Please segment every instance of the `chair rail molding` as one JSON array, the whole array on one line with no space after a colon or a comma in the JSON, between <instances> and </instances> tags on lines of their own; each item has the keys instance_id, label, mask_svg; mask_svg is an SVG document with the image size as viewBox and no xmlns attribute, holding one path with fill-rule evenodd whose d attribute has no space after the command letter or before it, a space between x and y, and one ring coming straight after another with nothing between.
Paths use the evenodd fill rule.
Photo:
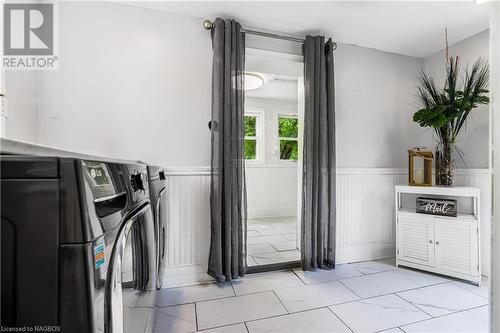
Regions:
<instances>
[{"instance_id":1,"label":"chair rail molding","mask_svg":"<svg viewBox=\"0 0 500 333\"><path fill-rule=\"evenodd\" d=\"M399 168L338 168L337 173L337 263L343 263L361 261L395 256L394 185L407 184L407 170ZM210 211L209 207L210 191L210 167L167 168L167 207L168 211L167 232L167 265L164 280L165 287L169 287L206 282L212 280L206 273L210 240ZM489 276L490 264L489 246L491 217L491 169L456 169L456 185L476 186L481 189L481 229L483 242L482 247L482 273Z\"/></svg>"}]
</instances>

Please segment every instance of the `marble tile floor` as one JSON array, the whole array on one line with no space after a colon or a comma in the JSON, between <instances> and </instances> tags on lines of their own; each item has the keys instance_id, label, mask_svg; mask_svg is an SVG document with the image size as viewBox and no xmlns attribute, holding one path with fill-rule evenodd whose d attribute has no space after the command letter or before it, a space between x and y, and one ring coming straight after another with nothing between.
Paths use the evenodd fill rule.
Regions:
<instances>
[{"instance_id":1,"label":"marble tile floor","mask_svg":"<svg viewBox=\"0 0 500 333\"><path fill-rule=\"evenodd\" d=\"M297 224L296 217L273 217L271 218L256 218L247 220L247 225L248 229L247 234L247 262L248 266L253 266L300 260L300 253L297 248L296 240Z\"/></svg>"},{"instance_id":2,"label":"marble tile floor","mask_svg":"<svg viewBox=\"0 0 500 333\"><path fill-rule=\"evenodd\" d=\"M378 260L359 263L337 265L336 270L322 270L305 272L300 269L286 270L248 275L244 278L232 282L163 289L157 298L153 331L165 333L180 333L200 331L209 333L306 332L408 332L488 332L488 285L487 281L480 287L451 278L415 270L394 267L394 260Z\"/></svg>"}]
</instances>

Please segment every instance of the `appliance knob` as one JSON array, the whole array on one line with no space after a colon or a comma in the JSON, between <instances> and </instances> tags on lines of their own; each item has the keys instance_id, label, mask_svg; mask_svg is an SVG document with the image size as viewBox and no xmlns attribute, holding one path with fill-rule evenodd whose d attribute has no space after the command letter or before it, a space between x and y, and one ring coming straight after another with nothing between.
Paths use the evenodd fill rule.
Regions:
<instances>
[{"instance_id":1,"label":"appliance knob","mask_svg":"<svg viewBox=\"0 0 500 333\"><path fill-rule=\"evenodd\" d=\"M131 185L134 191L144 191L145 189L145 184L147 181L144 174L142 173L138 173L136 174L132 174L131 177Z\"/></svg>"}]
</instances>

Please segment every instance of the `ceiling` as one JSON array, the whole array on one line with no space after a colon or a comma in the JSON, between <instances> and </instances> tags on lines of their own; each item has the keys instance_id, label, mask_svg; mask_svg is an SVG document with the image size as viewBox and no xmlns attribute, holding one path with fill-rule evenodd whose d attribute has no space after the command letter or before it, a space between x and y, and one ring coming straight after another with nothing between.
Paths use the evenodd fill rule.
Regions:
<instances>
[{"instance_id":1,"label":"ceiling","mask_svg":"<svg viewBox=\"0 0 500 333\"><path fill-rule=\"evenodd\" d=\"M298 97L298 77L279 75L273 74L257 73L265 77L265 84L261 87L257 89L245 91L245 96L249 97L282 100L297 101Z\"/></svg>"},{"instance_id":2,"label":"ceiling","mask_svg":"<svg viewBox=\"0 0 500 333\"><path fill-rule=\"evenodd\" d=\"M421 1L391 1L381 2L375 1L297 2L274 1L262 2L235 1L217 2L211 1L189 2L162 2L134 2L133 5L164 11L178 13L196 17L212 19L216 17L235 18L245 27L256 27L262 30L280 32L297 36L304 36L308 34L321 34L332 37L337 42L353 44L399 54L423 58L444 48L444 28L448 27L448 39L450 45L487 29L489 24L489 4L472 1L443 1L439 2Z\"/></svg>"}]
</instances>

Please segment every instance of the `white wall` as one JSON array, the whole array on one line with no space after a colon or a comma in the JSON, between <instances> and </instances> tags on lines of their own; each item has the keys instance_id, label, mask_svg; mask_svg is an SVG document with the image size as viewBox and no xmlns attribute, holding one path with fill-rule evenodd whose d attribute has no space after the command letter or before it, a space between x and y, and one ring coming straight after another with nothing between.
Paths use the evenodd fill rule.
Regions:
<instances>
[{"instance_id":1,"label":"white wall","mask_svg":"<svg viewBox=\"0 0 500 333\"><path fill-rule=\"evenodd\" d=\"M61 2L60 7L60 65L58 71L40 73L39 133L38 143L92 154L144 161L165 166L209 166L210 146L210 134L207 125L210 118L211 56L210 34L202 28L200 19L111 3L73 3Z\"/></svg>"},{"instance_id":2,"label":"white wall","mask_svg":"<svg viewBox=\"0 0 500 333\"><path fill-rule=\"evenodd\" d=\"M418 145L427 144L420 135L420 128L412 122L412 116L416 109L412 102L415 91L415 77L422 63L421 59L398 55L350 45L340 45L334 53L335 59L336 98L337 166L343 168L361 167L366 168L380 167L399 168L407 166L407 149Z\"/></svg>"},{"instance_id":3,"label":"white wall","mask_svg":"<svg viewBox=\"0 0 500 333\"><path fill-rule=\"evenodd\" d=\"M5 80L5 92L7 100L8 110L7 118L5 124L5 130L4 137L15 140L29 142L38 142L39 98L39 89L38 80L39 76L36 71L4 71Z\"/></svg>"},{"instance_id":4,"label":"white wall","mask_svg":"<svg viewBox=\"0 0 500 333\"><path fill-rule=\"evenodd\" d=\"M489 168L489 114L487 105L481 105L470 114L467 124L457 139L457 145L462 149L465 154L465 160L469 168ZM472 64L477 58L482 57L487 61L489 57L489 31L486 30L449 47L449 56L459 56L462 68ZM443 50L424 59L424 65L426 70L434 74L437 81L442 84L444 82L446 61L444 49ZM455 159L458 167L463 167L464 165L460 157L455 155ZM425 134L426 137L431 137L433 132L429 130Z\"/></svg>"}]
</instances>

